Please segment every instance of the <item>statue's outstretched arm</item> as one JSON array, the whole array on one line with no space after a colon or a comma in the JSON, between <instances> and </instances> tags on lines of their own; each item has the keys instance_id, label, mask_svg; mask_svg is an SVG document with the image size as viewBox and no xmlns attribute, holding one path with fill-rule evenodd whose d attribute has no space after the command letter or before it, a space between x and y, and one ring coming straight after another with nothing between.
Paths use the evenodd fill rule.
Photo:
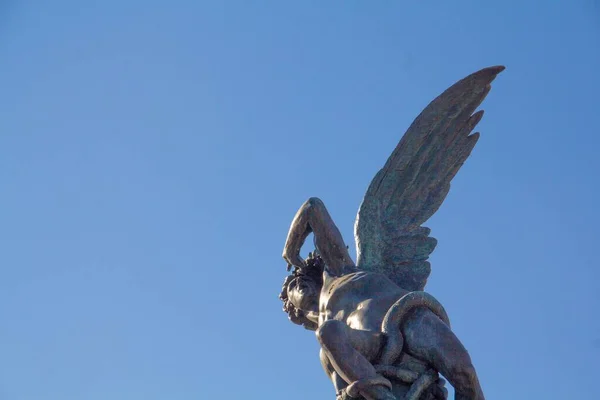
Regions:
<instances>
[{"instance_id":1,"label":"statue's outstretched arm","mask_svg":"<svg viewBox=\"0 0 600 400\"><path fill-rule=\"evenodd\" d=\"M329 272L335 275L341 275L345 266L355 266L354 262L350 257L346 246L339 231L328 212L324 204L320 199L314 197L307 200L298 211L292 222L283 251L283 258L291 265L299 267L304 267L305 263L300 255L300 251L303 244L308 235L312 232L315 237L315 243L320 255L323 259Z\"/></svg>"}]
</instances>

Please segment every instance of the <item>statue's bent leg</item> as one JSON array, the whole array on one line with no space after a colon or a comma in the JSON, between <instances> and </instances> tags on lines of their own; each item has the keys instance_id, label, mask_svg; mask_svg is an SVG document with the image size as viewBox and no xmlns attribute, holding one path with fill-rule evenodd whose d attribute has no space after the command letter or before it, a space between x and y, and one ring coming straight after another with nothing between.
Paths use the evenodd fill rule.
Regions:
<instances>
[{"instance_id":1,"label":"statue's bent leg","mask_svg":"<svg viewBox=\"0 0 600 400\"><path fill-rule=\"evenodd\" d=\"M352 329L342 322L335 320L328 320L317 329L316 334L324 353L336 372L346 383L350 384L349 390L353 387L359 387L360 394L369 400L396 400L389 389L391 385L389 381L378 374L370 361L378 355L383 341L382 334L374 332L356 330Z\"/></svg>"},{"instance_id":2,"label":"statue's bent leg","mask_svg":"<svg viewBox=\"0 0 600 400\"><path fill-rule=\"evenodd\" d=\"M404 348L407 353L429 363L445 377L447 378L456 391L455 400L484 400L484 396L475 370L468 353L462 344L446 324L428 309L421 308L414 311L405 321L402 327L402 333L404 337Z\"/></svg>"}]
</instances>

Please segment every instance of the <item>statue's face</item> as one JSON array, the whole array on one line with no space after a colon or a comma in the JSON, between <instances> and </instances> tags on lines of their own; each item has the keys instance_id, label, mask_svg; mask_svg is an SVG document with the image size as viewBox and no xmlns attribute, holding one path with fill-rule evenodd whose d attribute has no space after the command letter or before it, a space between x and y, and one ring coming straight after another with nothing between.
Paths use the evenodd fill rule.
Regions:
<instances>
[{"instance_id":1,"label":"statue's face","mask_svg":"<svg viewBox=\"0 0 600 400\"><path fill-rule=\"evenodd\" d=\"M313 279L303 276L298 276L291 281L288 286L288 298L296 308L305 311L317 311L318 307L319 289L316 283Z\"/></svg>"}]
</instances>

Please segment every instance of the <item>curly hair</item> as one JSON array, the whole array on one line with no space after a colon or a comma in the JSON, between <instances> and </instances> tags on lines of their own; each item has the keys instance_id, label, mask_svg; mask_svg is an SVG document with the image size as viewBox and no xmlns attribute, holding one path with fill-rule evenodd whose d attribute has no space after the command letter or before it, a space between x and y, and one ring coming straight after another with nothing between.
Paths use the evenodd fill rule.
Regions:
<instances>
[{"instance_id":1,"label":"curly hair","mask_svg":"<svg viewBox=\"0 0 600 400\"><path fill-rule=\"evenodd\" d=\"M307 330L317 330L317 324L307 318L304 312L296 307L289 299L288 294L288 289L291 282L297 278L310 280L314 282L319 290L323 283L323 276L324 264L322 259L316 252L310 253L306 261L306 267L295 267L293 272L285 278L279 298L283 303L283 311L287 313L289 318L293 323L304 326Z\"/></svg>"}]
</instances>

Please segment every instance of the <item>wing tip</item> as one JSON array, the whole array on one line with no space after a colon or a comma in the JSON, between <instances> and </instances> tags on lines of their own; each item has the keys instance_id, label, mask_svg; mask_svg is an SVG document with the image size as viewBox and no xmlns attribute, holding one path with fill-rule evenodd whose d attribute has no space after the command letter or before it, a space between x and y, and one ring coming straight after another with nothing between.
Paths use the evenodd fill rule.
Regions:
<instances>
[{"instance_id":1,"label":"wing tip","mask_svg":"<svg viewBox=\"0 0 600 400\"><path fill-rule=\"evenodd\" d=\"M502 65L495 65L497 66L493 66L485 68L482 70L487 70L497 75L506 69L506 67Z\"/></svg>"},{"instance_id":2,"label":"wing tip","mask_svg":"<svg viewBox=\"0 0 600 400\"><path fill-rule=\"evenodd\" d=\"M493 66L485 68L482 69L472 74L471 77L475 78L479 78L480 77L486 80L488 84L492 82L497 76L498 75L506 69L506 67L501 65L496 65L498 66Z\"/></svg>"},{"instance_id":3,"label":"wing tip","mask_svg":"<svg viewBox=\"0 0 600 400\"><path fill-rule=\"evenodd\" d=\"M471 74L460 80L450 87L446 92L449 92L453 91L462 92L472 85L478 86L484 91L489 92L491 88L491 84L495 79L505 68L504 66L493 66L491 67L483 68Z\"/></svg>"}]
</instances>

